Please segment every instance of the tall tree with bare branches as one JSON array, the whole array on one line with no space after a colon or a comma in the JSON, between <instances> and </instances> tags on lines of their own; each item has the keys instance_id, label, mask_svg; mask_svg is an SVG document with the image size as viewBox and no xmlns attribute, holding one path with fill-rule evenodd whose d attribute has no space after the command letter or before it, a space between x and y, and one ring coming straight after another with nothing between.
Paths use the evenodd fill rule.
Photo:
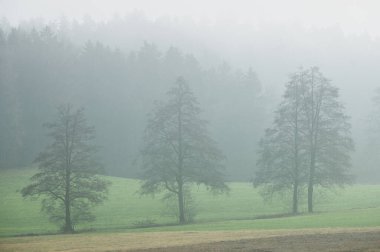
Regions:
<instances>
[{"instance_id":1,"label":"tall tree with bare branches","mask_svg":"<svg viewBox=\"0 0 380 252\"><path fill-rule=\"evenodd\" d=\"M185 203L185 194L186 186L193 183L206 185L210 189L216 191L223 191L228 189L223 178L223 161L224 157L221 152L217 147L215 142L210 137L206 128L207 122L199 117L201 111L195 97L185 80L179 77L171 90L167 93L168 99L166 102L158 103L152 114L146 129L144 139L144 146L142 150L142 167L144 171L144 182L141 187L141 192L144 194L159 192L163 190L172 193L177 196L179 216L179 223L186 223Z\"/></svg>"},{"instance_id":2,"label":"tall tree with bare branches","mask_svg":"<svg viewBox=\"0 0 380 252\"><path fill-rule=\"evenodd\" d=\"M330 83L332 82L325 77L316 66L304 71L308 78L305 83L305 87L302 100L303 106L302 110L306 118L305 135L308 140L309 163L308 170L308 212L313 212L313 201L314 187L317 185L325 187L330 187L334 185L342 185L351 181L352 178L349 172L350 162L350 154L354 149L354 145L351 136L351 125L349 122L349 118L345 113L344 105L339 101L339 90Z\"/></svg>"},{"instance_id":3,"label":"tall tree with bare branches","mask_svg":"<svg viewBox=\"0 0 380 252\"><path fill-rule=\"evenodd\" d=\"M35 161L38 165L38 171L31 179L32 183L21 190L23 197L37 196L42 198L42 210L49 215L50 220L60 225L65 233L72 233L74 230L74 226L80 222L94 220L95 216L91 214L91 207L101 203L106 197L108 182L98 175L102 172L102 167L96 160L95 155L97 151L97 147L91 143L94 138L94 128L87 125L83 109L76 110L70 105L66 105L58 108L58 116L55 122L44 124L49 131L48 136L52 138L52 143L46 147L45 151L41 152Z\"/></svg>"},{"instance_id":4,"label":"tall tree with bare branches","mask_svg":"<svg viewBox=\"0 0 380 252\"><path fill-rule=\"evenodd\" d=\"M332 85L330 81L322 75L318 68L314 67L305 70L301 69L293 75L286 87L285 93L278 109L275 113L275 118L273 127L267 130L264 137L261 141L260 156L254 184L266 187L270 193L282 191L292 188L293 194L293 214L298 212L298 192L300 188L307 187L308 197L308 211L313 213L313 198L315 186L330 187L336 185L342 185L351 181L351 177L349 173L350 161L350 153L353 149L353 143L351 136L349 118L345 113L344 107L340 101L338 89Z\"/></svg>"},{"instance_id":5,"label":"tall tree with bare branches","mask_svg":"<svg viewBox=\"0 0 380 252\"><path fill-rule=\"evenodd\" d=\"M305 148L305 137L303 133L303 127L305 119L302 113L302 94L306 77L304 71L300 71L293 74L287 84L283 99L275 113L275 118L272 128L266 130L265 135L260 142L259 157L257 164L258 168L254 181L254 186L264 186L263 194L271 196L274 193L292 191L292 213L297 215L298 211L300 188L305 184L306 174L305 167L307 159Z\"/></svg>"}]
</instances>

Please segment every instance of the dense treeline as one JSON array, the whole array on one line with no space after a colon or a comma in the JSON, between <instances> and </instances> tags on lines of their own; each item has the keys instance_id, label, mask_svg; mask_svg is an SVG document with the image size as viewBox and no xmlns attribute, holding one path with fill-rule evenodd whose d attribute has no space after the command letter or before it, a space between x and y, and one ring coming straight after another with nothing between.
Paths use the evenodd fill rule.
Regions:
<instances>
[{"instance_id":1,"label":"dense treeline","mask_svg":"<svg viewBox=\"0 0 380 252\"><path fill-rule=\"evenodd\" d=\"M365 34L346 36L338 26L324 29L310 29L299 27L274 27L264 26L257 30L242 25L228 26L218 24L203 26L195 22L165 18L149 20L140 13L134 13L121 17L116 16L104 22L95 21L87 16L80 22L63 18L47 24L41 19L32 19L13 28L5 19L0 20L0 150L0 168L28 166L47 141L41 126L42 122L49 121L58 104L69 102L86 108L89 120L97 129L97 140L103 147L101 152L108 174L136 177L139 169L134 165L141 142L141 135L154 100L160 99L173 81L180 75L186 79L203 107L204 117L210 121L210 132L227 156L227 175L230 180L248 180L255 169L258 143L264 129L270 125L272 112L281 95L286 76L300 66L318 65L340 90L342 101L352 119L352 131L357 150L352 154L353 172L360 182L376 183L380 176L376 151L379 145L373 142L370 135L371 97L380 80L377 71L380 41ZM224 57L234 66L243 66L242 71L223 62Z\"/></svg>"},{"instance_id":2,"label":"dense treeline","mask_svg":"<svg viewBox=\"0 0 380 252\"><path fill-rule=\"evenodd\" d=\"M162 52L153 44L145 42L137 51L125 52L94 41L89 41L82 45L74 44L51 27L45 27L41 29L27 29L21 27L12 29L0 29L0 113L1 117L0 168L28 166L47 141L41 125L50 119L58 105L67 102L86 107L90 120L97 129L97 139L103 147L101 153L108 173L114 175L137 176L138 168L134 164L141 146L141 138L147 119L147 114L153 106L153 101L163 96L168 88L178 76L183 76L189 83L204 107L204 114L213 124L211 133L217 139L224 152L228 153L228 172L231 179L242 179L251 173L255 158L256 144L265 125L266 99L262 94L262 88L257 76L251 68L243 71L233 69L226 63L207 69L203 68L193 55L184 53L173 46Z\"/></svg>"},{"instance_id":3,"label":"dense treeline","mask_svg":"<svg viewBox=\"0 0 380 252\"><path fill-rule=\"evenodd\" d=\"M150 194L165 191L164 200L176 199L179 224L193 219L190 184L202 184L215 192L229 191L225 179L251 181L262 188L264 196L276 193L291 194L293 213L299 213L299 202L307 192L308 211L313 212L314 189L346 184L352 181L350 169L354 141L351 137L351 120L340 97L339 88L328 79L315 67L293 73L285 87L282 100L275 112L272 126L264 131L272 117L273 104L277 103L276 92L268 84L262 85L253 68L235 69L224 61L202 62L195 56L173 46L163 47L151 42L142 42L132 50L101 37L98 41L95 34L107 34L105 30L110 24L93 23L88 20L79 25L75 23L44 26L25 24L15 28L0 23L0 169L30 166L35 156L39 171L22 191L23 196L45 196L42 202L43 210L48 213L51 220L60 224L65 232L72 232L78 222L94 220L89 208L102 202L106 197L108 182L97 176L104 166L91 158L99 152L107 174L143 178L140 194ZM373 151L369 152L374 159L356 165L358 170L367 163L376 160L379 131L378 109L380 100L375 96L371 125ZM51 121L58 106L59 110L57 122L45 124L51 131L46 137L42 124ZM73 113L73 107L85 107L90 127L86 122L82 108ZM83 31L79 39L73 39L74 35ZM279 75L274 66L273 73ZM65 107L60 104L71 104Z\"/></svg>"}]
</instances>

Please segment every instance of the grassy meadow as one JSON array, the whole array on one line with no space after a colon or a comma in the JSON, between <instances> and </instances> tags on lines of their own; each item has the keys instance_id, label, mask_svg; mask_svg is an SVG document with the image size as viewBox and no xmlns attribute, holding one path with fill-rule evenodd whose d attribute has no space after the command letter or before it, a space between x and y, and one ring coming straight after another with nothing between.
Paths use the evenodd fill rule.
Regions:
<instances>
[{"instance_id":1,"label":"grassy meadow","mask_svg":"<svg viewBox=\"0 0 380 252\"><path fill-rule=\"evenodd\" d=\"M229 184L231 190L229 194L219 195L214 195L202 187L193 186L192 191L196 214L194 223L182 226L175 225L177 220L173 214L168 214L168 206L160 200L162 195L150 196L141 196L137 193L140 181L114 177L108 177L112 183L109 193L109 199L102 205L95 208L96 221L92 223L78 226L77 230L86 230L91 229L103 232L178 231L207 231L253 229L282 229L305 228L344 227L380 227L380 185L355 185L333 191L323 191L316 194L315 208L316 214L304 214L294 217L272 218L262 218L266 215L286 213L290 211L290 200L278 198L270 202L265 202L261 197L258 190L249 183L238 182ZM21 188L27 184L34 171L33 169L0 171L0 236L27 234L55 233L59 228L48 222L47 218L40 210L40 204L38 200L23 199L20 194ZM301 202L300 210L306 211L306 202ZM140 228L145 224L155 224L157 227Z\"/></svg>"}]
</instances>

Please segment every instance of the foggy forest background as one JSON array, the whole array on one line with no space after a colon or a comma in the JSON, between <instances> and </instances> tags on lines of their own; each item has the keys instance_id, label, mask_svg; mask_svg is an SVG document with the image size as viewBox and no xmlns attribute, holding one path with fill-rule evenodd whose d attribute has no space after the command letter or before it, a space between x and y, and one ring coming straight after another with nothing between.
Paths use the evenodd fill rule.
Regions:
<instances>
[{"instance_id":1,"label":"foggy forest background","mask_svg":"<svg viewBox=\"0 0 380 252\"><path fill-rule=\"evenodd\" d=\"M101 146L100 154L108 175L138 178L140 171L137 161L148 114L154 106L154 101L162 99L178 77L183 75L198 99L203 110L203 117L208 120L210 133L227 157L227 179L231 181L248 181L252 179L256 165L258 144L265 128L269 127L273 119L273 112L279 102L289 75L300 67L318 66L340 91L341 98L351 119L355 150L352 170L358 183L374 183L380 180L379 156L377 151L380 147L371 130L371 118L375 110L373 99L376 90L380 85L380 40L365 34L345 34L338 25L327 28L310 28L294 25L273 26L268 24L257 27L229 22L205 25L189 19L163 17L152 20L147 18L140 11L123 16L115 16L107 21L94 21L88 16L81 21L70 20L63 17L52 22L46 22L39 18L22 22L16 27L3 18L0 23L0 169L6 169L30 166L34 158L49 141L42 126L44 122L51 121L59 104L70 102L79 107L83 106L90 122L96 129L96 141Z\"/></svg>"}]
</instances>

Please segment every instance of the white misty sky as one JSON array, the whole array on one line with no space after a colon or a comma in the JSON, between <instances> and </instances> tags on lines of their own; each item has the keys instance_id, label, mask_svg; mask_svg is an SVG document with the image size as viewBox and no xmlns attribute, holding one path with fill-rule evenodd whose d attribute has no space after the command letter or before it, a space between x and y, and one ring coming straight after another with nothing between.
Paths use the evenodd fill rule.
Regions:
<instances>
[{"instance_id":1,"label":"white misty sky","mask_svg":"<svg viewBox=\"0 0 380 252\"><path fill-rule=\"evenodd\" d=\"M167 16L185 18L191 18L196 21L208 23L219 22L225 22L246 23L256 25L271 23L277 24L282 23L321 27L340 25L346 33L358 33L367 32L373 36L380 37L380 1L376 0L265 0L258 1L254 0L153 0L109 0L103 1L85 0L0 0L0 17L6 17L12 24L16 24L21 20L38 17L42 17L47 20L56 19L63 16L80 20L87 14L95 20L107 19L116 14L120 16L136 11L141 11L149 18L154 19L161 16Z\"/></svg>"}]
</instances>

